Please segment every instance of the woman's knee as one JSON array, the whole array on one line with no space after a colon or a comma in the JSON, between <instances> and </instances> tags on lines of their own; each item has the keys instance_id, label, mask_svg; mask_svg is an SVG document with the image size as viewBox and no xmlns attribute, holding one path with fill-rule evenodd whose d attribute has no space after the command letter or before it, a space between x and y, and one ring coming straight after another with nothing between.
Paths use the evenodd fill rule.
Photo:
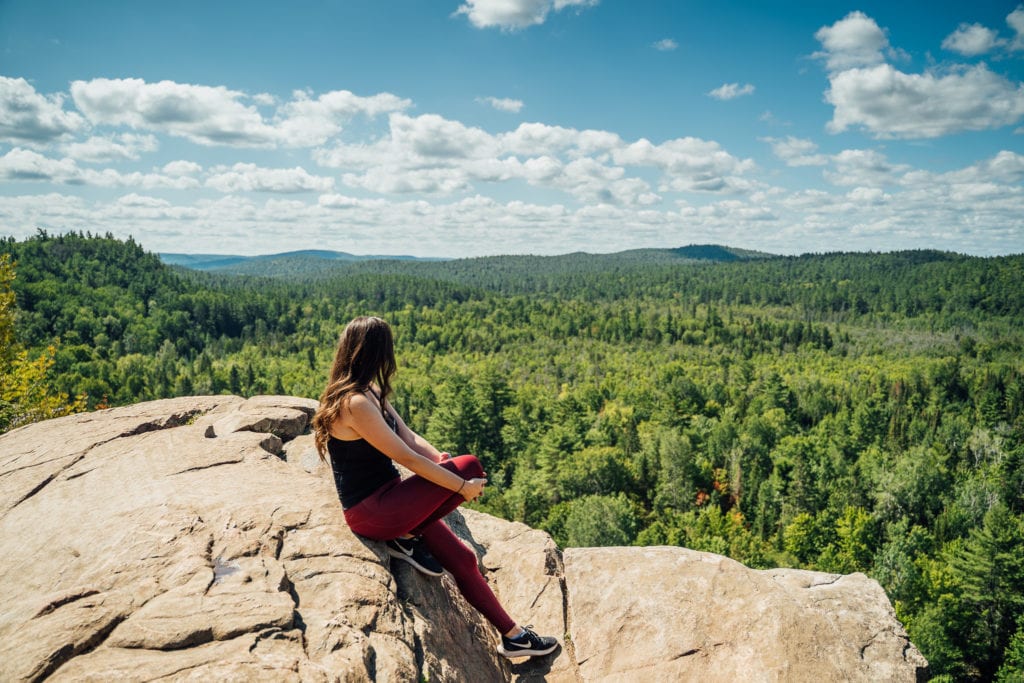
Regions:
<instances>
[{"instance_id":1,"label":"woman's knee","mask_svg":"<svg viewBox=\"0 0 1024 683\"><path fill-rule=\"evenodd\" d=\"M476 455L459 455L450 460L460 474L465 478L478 478L483 476L484 472L482 464Z\"/></svg>"}]
</instances>

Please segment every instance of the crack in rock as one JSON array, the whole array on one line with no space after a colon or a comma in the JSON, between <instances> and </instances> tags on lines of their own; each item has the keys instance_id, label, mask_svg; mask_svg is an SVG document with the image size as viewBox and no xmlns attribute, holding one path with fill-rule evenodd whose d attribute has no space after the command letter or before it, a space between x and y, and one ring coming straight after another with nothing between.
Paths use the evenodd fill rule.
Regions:
<instances>
[{"instance_id":1,"label":"crack in rock","mask_svg":"<svg viewBox=\"0 0 1024 683\"><path fill-rule=\"evenodd\" d=\"M65 605L90 596L99 594L100 590L89 588L81 588L83 589L72 590L50 600L31 618L35 619L47 615Z\"/></svg>"},{"instance_id":2,"label":"crack in rock","mask_svg":"<svg viewBox=\"0 0 1024 683\"><path fill-rule=\"evenodd\" d=\"M205 412L201 409L194 409L164 417L145 421L110 438L95 442L80 453L69 455L70 461L38 484L7 508L5 514L36 495L55 479L85 458L88 454L97 448L117 440L134 436L153 431L175 428L187 424L195 415ZM6 475L62 459L58 457L12 469L2 474ZM93 420L84 420L88 422Z\"/></svg>"}]
</instances>

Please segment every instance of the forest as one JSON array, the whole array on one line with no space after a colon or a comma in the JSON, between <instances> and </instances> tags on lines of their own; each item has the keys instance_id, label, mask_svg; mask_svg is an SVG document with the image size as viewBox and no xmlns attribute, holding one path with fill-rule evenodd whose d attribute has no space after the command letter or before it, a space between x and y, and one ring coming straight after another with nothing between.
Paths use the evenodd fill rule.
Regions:
<instances>
[{"instance_id":1,"label":"forest","mask_svg":"<svg viewBox=\"0 0 1024 683\"><path fill-rule=\"evenodd\" d=\"M514 256L442 261L346 260L310 265L294 257L278 270L272 261L239 273L203 272L166 264L133 241L86 233L52 235L40 230L33 238L0 240L0 432L51 416L172 396L218 393L320 396L341 327L355 315L378 314L393 324L399 365L394 402L410 426L447 451L480 455L492 482L477 508L548 531L562 547L605 545L679 545L729 556L755 568L796 567L835 573L864 572L881 583L936 681L1020 681L1024 668L1024 255L985 258L935 251L812 254L778 257L721 248L635 251L609 255Z\"/></svg>"}]
</instances>

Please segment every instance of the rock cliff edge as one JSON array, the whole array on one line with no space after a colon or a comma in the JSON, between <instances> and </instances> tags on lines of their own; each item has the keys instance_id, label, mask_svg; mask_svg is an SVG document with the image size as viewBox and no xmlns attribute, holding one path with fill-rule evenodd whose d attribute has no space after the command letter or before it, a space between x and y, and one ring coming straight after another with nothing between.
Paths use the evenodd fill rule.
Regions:
<instances>
[{"instance_id":1,"label":"rock cliff edge","mask_svg":"<svg viewBox=\"0 0 1024 683\"><path fill-rule=\"evenodd\" d=\"M355 537L346 527L329 473L319 462L307 427L316 402L298 398L210 396L162 400L37 423L0 435L0 681L72 680L474 681L718 681L913 681L923 679L927 665L902 628L879 584L862 575L834 575L787 569L757 571L720 556L675 547L558 549L546 533L469 510L453 513L448 522L477 552L483 572L511 615L564 642L556 657L510 662L495 654L497 634L464 602L448 576L431 580L401 566L392 575L382 545Z\"/></svg>"}]
</instances>

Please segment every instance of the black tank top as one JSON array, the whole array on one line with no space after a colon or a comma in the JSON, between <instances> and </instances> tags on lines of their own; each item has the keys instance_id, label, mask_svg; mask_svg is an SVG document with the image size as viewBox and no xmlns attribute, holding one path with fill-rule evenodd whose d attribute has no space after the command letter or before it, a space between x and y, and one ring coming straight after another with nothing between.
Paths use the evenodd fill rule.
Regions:
<instances>
[{"instance_id":1,"label":"black tank top","mask_svg":"<svg viewBox=\"0 0 1024 683\"><path fill-rule=\"evenodd\" d=\"M327 445L336 487L343 509L351 508L370 495L384 484L401 476L392 460L364 439L342 440L330 435ZM389 427L397 433L397 422L388 411L384 416Z\"/></svg>"}]
</instances>

